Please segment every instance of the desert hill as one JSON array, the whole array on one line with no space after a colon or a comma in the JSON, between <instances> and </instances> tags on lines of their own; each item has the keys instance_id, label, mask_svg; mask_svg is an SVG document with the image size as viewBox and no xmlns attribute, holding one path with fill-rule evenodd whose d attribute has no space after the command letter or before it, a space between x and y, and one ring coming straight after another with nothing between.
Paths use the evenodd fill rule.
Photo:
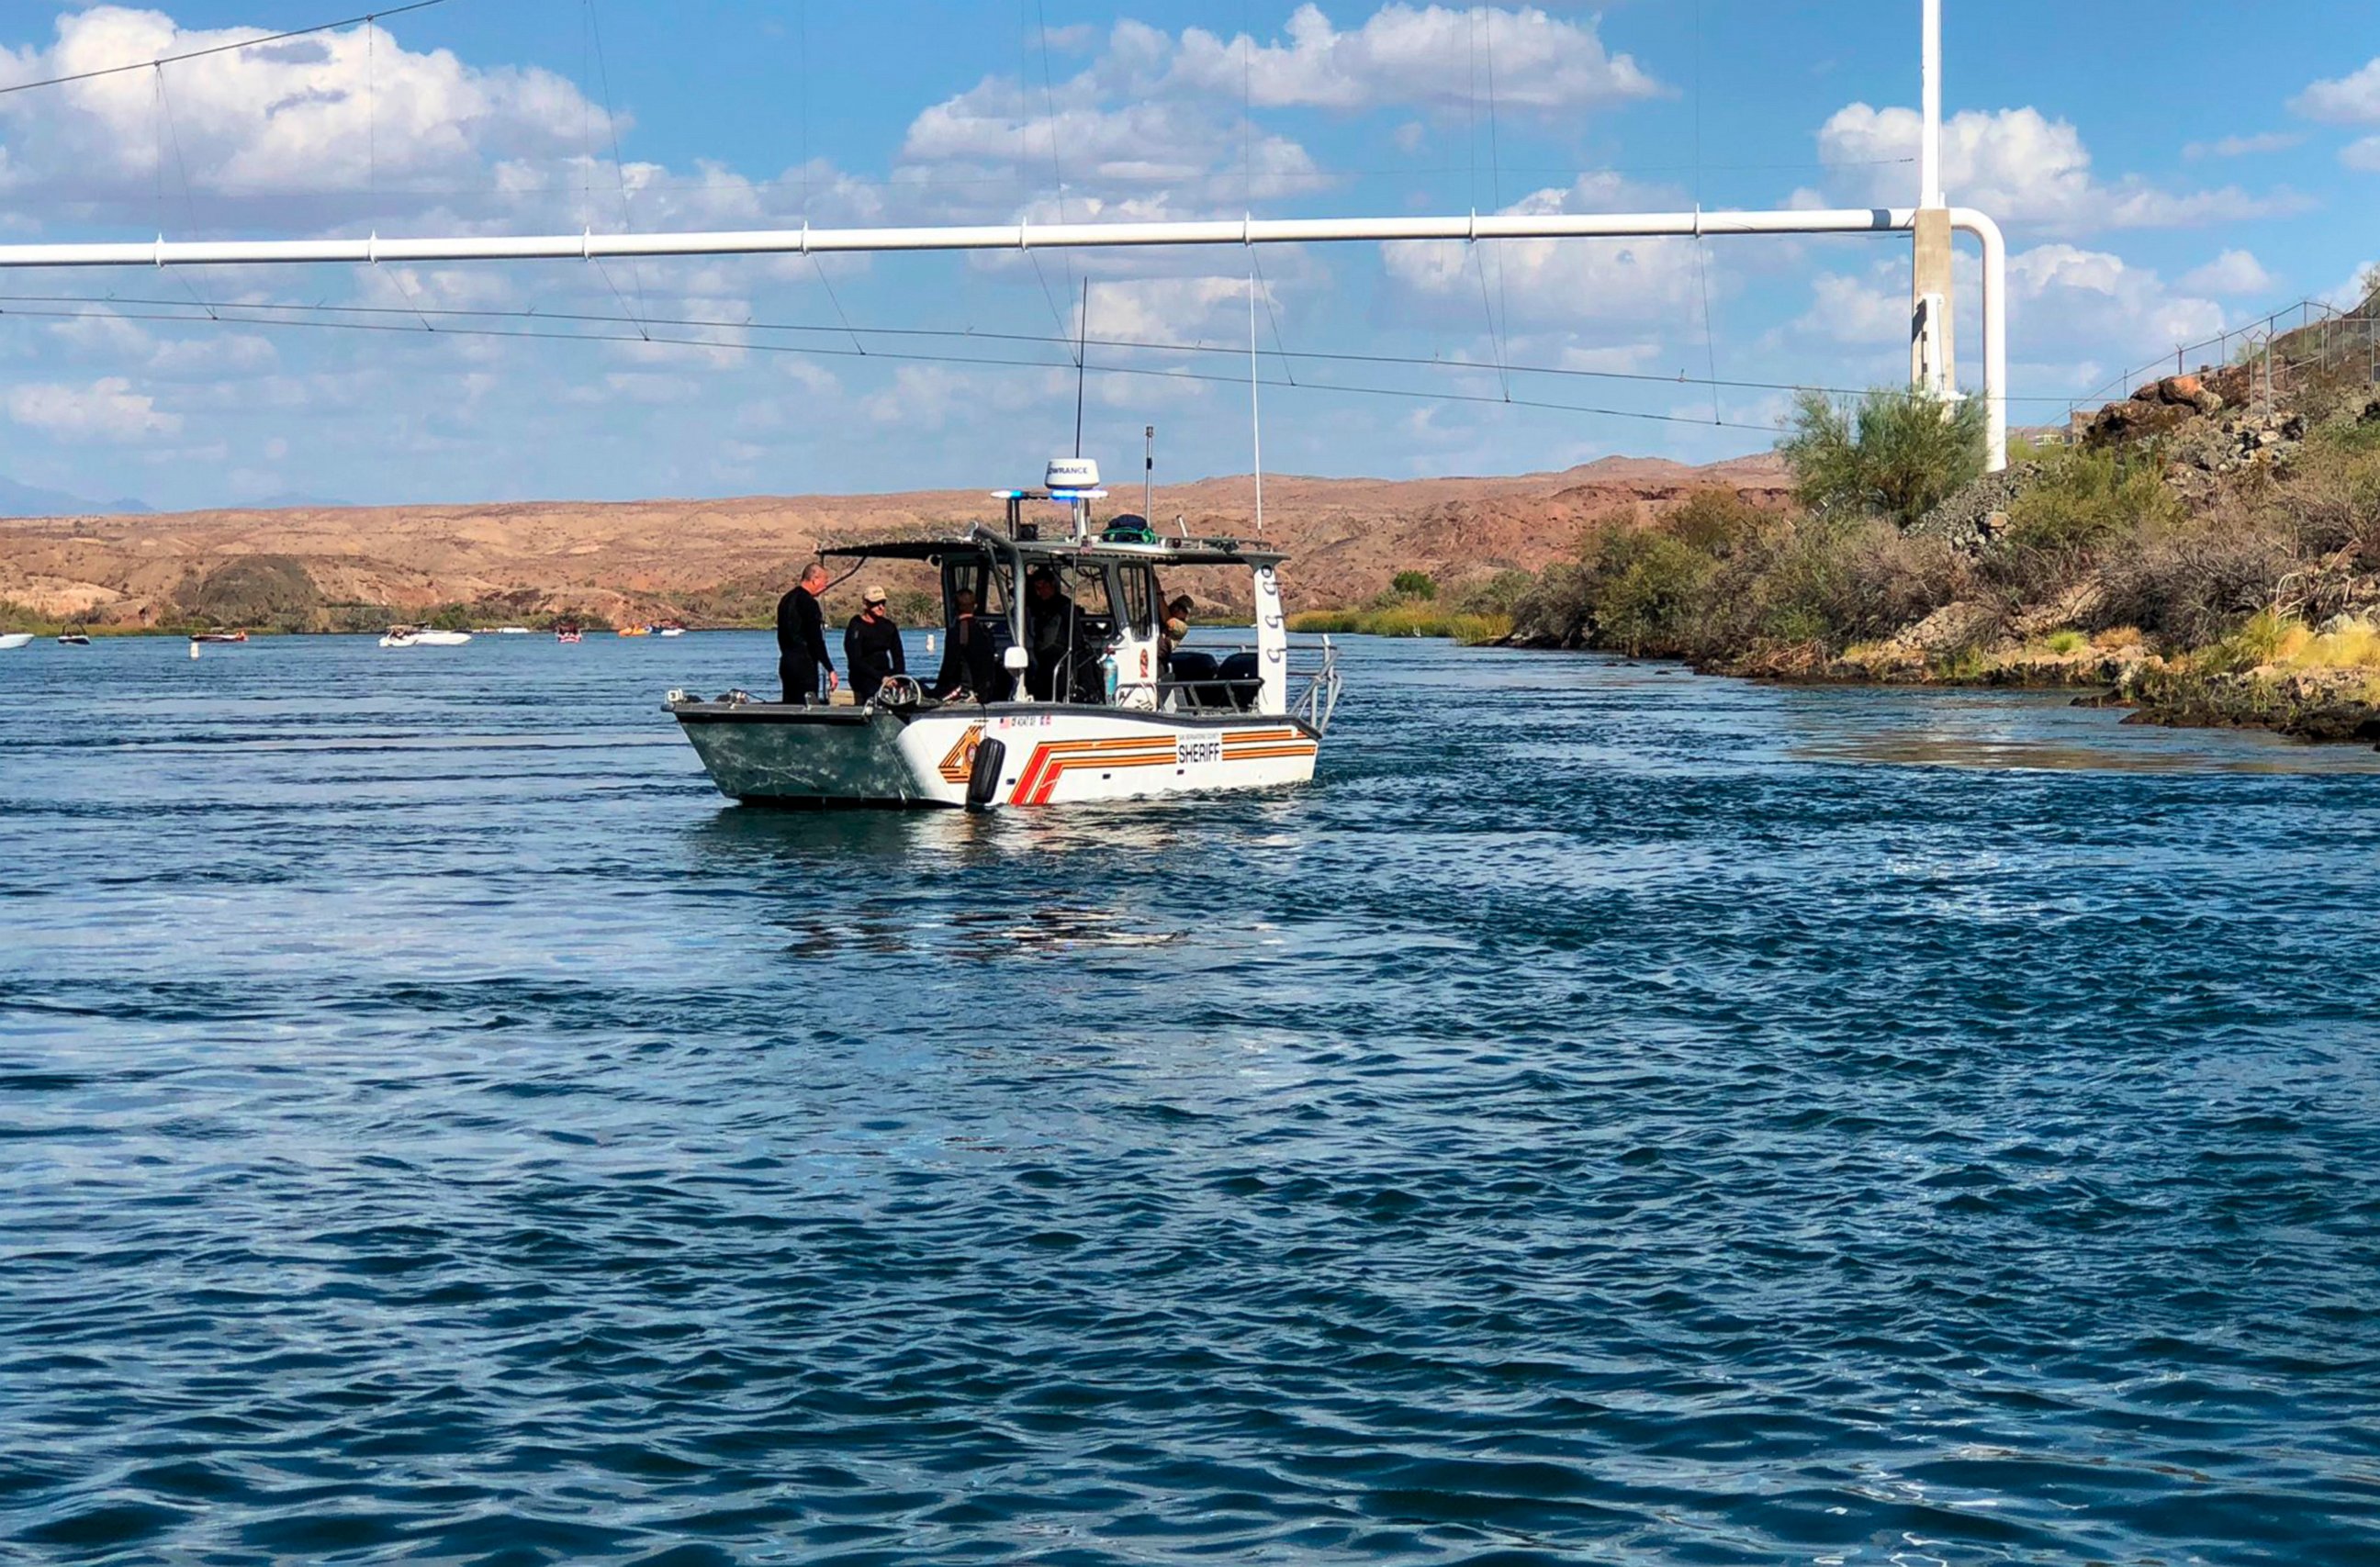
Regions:
<instances>
[{"instance_id":1,"label":"desert hill","mask_svg":"<svg viewBox=\"0 0 2380 1567\"><path fill-rule=\"evenodd\" d=\"M320 507L0 520L0 598L42 618L130 627L213 622L334 628L447 611L483 620L524 621L565 614L614 624L672 617L712 625L763 618L798 564L822 544L999 520L999 507L976 490L887 494L614 503L536 502L391 507ZM1572 550L1586 522L1617 516L1644 517L1694 489L1728 488L1760 504L1782 504L1791 481L1776 458L1759 456L1698 468L1657 459L1610 458L1558 473L1390 481L1269 475L1266 481L1267 536L1293 555L1282 577L1293 608L1354 603L1381 591L1399 570L1423 569L1451 586L1515 568L1535 570ZM1161 530L1249 536L1254 485L1243 475L1160 488L1153 511ZM922 574L885 571L904 589L923 588ZM1120 489L1109 506L1126 510L1138 499Z\"/></svg>"}]
</instances>

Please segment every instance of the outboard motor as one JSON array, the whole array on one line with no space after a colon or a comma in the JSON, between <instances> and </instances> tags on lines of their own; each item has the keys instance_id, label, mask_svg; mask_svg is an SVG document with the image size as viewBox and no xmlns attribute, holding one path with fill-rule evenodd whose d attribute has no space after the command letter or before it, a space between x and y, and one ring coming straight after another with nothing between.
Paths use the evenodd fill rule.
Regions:
<instances>
[{"instance_id":1,"label":"outboard motor","mask_svg":"<svg viewBox=\"0 0 2380 1567\"><path fill-rule=\"evenodd\" d=\"M969 813L985 814L995 808L1005 758L1005 744L999 739L987 737L979 740L976 747L965 796L965 808Z\"/></svg>"}]
</instances>

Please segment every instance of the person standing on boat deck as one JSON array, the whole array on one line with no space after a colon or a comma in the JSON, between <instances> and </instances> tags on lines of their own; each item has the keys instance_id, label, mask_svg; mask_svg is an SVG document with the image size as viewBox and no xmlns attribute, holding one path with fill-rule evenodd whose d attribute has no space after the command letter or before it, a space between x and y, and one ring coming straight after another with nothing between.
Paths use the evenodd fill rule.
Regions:
<instances>
[{"instance_id":1,"label":"person standing on boat deck","mask_svg":"<svg viewBox=\"0 0 2380 1567\"><path fill-rule=\"evenodd\" d=\"M887 594L881 586L868 586L862 595L862 611L848 623L844 638L846 663L854 702L862 705L878 698L886 678L905 673L905 659L899 630L886 611Z\"/></svg>"},{"instance_id":2,"label":"person standing on boat deck","mask_svg":"<svg viewBox=\"0 0 2380 1567\"><path fill-rule=\"evenodd\" d=\"M1056 571L1044 565L1029 573L1027 597L1028 691L1035 699L1045 701L1062 699L1057 692L1072 662L1075 625L1075 604L1061 589Z\"/></svg>"},{"instance_id":3,"label":"person standing on boat deck","mask_svg":"<svg viewBox=\"0 0 2380 1567\"><path fill-rule=\"evenodd\" d=\"M803 571L796 586L781 599L776 612L776 633L780 654L780 673L784 702L807 705L818 699L820 671L824 673L827 691L832 692L837 678L823 636L823 618L817 596L825 589L829 576L823 565L814 562Z\"/></svg>"},{"instance_id":4,"label":"person standing on boat deck","mask_svg":"<svg viewBox=\"0 0 2380 1567\"><path fill-rule=\"evenodd\" d=\"M978 702L998 699L1004 693L998 682L990 637L978 616L975 592L962 589L953 593L953 612L941 665L930 694L942 700L964 691L972 694Z\"/></svg>"}]
</instances>

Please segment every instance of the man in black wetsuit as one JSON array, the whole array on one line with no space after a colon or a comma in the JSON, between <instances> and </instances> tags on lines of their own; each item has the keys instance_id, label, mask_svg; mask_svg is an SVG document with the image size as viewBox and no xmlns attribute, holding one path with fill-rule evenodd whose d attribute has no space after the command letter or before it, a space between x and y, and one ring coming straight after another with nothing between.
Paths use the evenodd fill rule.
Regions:
<instances>
[{"instance_id":1,"label":"man in black wetsuit","mask_svg":"<svg viewBox=\"0 0 2380 1567\"><path fill-rule=\"evenodd\" d=\"M846 663L854 702L863 705L879 698L885 678L905 673L905 659L899 630L886 612L887 591L880 586L870 586L864 591L862 612L848 623L844 638Z\"/></svg>"},{"instance_id":2,"label":"man in black wetsuit","mask_svg":"<svg viewBox=\"0 0 2380 1567\"><path fill-rule=\"evenodd\" d=\"M776 633L780 654L780 672L784 702L807 705L819 699L820 673L824 672L827 692L832 692L837 677L823 636L823 616L817 598L828 582L825 566L815 562L804 570L797 585L781 599L776 613Z\"/></svg>"}]
</instances>

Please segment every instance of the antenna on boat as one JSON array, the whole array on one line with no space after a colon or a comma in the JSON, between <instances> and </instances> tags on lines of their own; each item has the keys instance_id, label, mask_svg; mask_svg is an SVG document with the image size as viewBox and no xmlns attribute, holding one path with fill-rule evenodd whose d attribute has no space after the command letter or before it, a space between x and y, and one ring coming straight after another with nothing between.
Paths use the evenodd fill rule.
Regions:
<instances>
[{"instance_id":1,"label":"antenna on boat","mask_svg":"<svg viewBox=\"0 0 2380 1567\"><path fill-rule=\"evenodd\" d=\"M1087 358L1087 307L1089 278L1083 279L1081 309L1078 318L1077 378L1077 402L1075 425L1074 456L1078 458L1082 456L1082 437Z\"/></svg>"},{"instance_id":2,"label":"antenna on boat","mask_svg":"<svg viewBox=\"0 0 2380 1567\"><path fill-rule=\"evenodd\" d=\"M1255 532L1260 539L1263 534L1263 498L1260 408L1258 391L1257 334L1257 285L1253 249L1249 252L1250 268L1248 281L1250 385L1255 497Z\"/></svg>"}]
</instances>

